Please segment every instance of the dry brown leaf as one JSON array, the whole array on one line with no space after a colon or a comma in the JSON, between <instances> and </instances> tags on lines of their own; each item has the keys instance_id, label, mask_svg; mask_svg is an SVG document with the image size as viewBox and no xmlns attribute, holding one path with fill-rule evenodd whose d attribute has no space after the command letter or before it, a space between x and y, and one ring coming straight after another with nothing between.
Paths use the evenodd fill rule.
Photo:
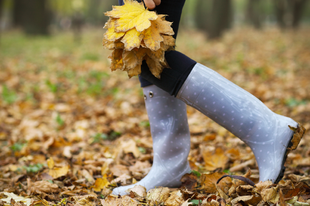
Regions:
<instances>
[{"instance_id":1,"label":"dry brown leaf","mask_svg":"<svg viewBox=\"0 0 310 206\"><path fill-rule=\"evenodd\" d=\"M190 191L196 190L194 189L196 188L198 183L197 176L191 173L186 173L188 174L183 175L181 179L182 185L181 187L186 189Z\"/></svg>"},{"instance_id":2,"label":"dry brown leaf","mask_svg":"<svg viewBox=\"0 0 310 206\"><path fill-rule=\"evenodd\" d=\"M155 188L148 191L147 194L147 200L148 204L154 205L162 204L168 199L170 191L169 188L165 187L158 187L160 188Z\"/></svg>"},{"instance_id":3,"label":"dry brown leaf","mask_svg":"<svg viewBox=\"0 0 310 206\"><path fill-rule=\"evenodd\" d=\"M264 189L268 188L272 185L274 184L270 181L265 181L263 182L261 181L255 185L255 189L254 189L257 193L261 193L263 189Z\"/></svg>"},{"instance_id":4,"label":"dry brown leaf","mask_svg":"<svg viewBox=\"0 0 310 206\"><path fill-rule=\"evenodd\" d=\"M212 171L218 168L225 168L228 161L228 158L225 152L222 148L216 148L215 151L211 151L211 150L203 152L203 156L205 163L205 168L208 170Z\"/></svg>"},{"instance_id":5,"label":"dry brown leaf","mask_svg":"<svg viewBox=\"0 0 310 206\"><path fill-rule=\"evenodd\" d=\"M202 201L201 206L219 206L219 202L213 199L210 200L212 201L209 201L206 199Z\"/></svg>"},{"instance_id":6,"label":"dry brown leaf","mask_svg":"<svg viewBox=\"0 0 310 206\"><path fill-rule=\"evenodd\" d=\"M69 167L67 164L66 166L60 167L53 167L53 168L49 170L48 174L54 178L55 179L59 177L67 175L67 174L69 171Z\"/></svg>"},{"instance_id":7,"label":"dry brown leaf","mask_svg":"<svg viewBox=\"0 0 310 206\"><path fill-rule=\"evenodd\" d=\"M111 69L112 71L119 70L123 70L123 67L124 65L122 57L123 53L123 49L115 49L109 57L111 60Z\"/></svg>"},{"instance_id":8,"label":"dry brown leaf","mask_svg":"<svg viewBox=\"0 0 310 206\"><path fill-rule=\"evenodd\" d=\"M130 172L131 170L132 175L136 177L137 178L145 176L150 170L151 168L151 164L147 161L143 162L139 161L137 161L134 165L129 167Z\"/></svg>"},{"instance_id":9,"label":"dry brown leaf","mask_svg":"<svg viewBox=\"0 0 310 206\"><path fill-rule=\"evenodd\" d=\"M149 57L150 56L145 56L145 59L150 71L151 71L151 72L155 77L160 78L160 75L163 69L162 67L161 69L161 65L159 61L156 61Z\"/></svg>"},{"instance_id":10,"label":"dry brown leaf","mask_svg":"<svg viewBox=\"0 0 310 206\"><path fill-rule=\"evenodd\" d=\"M113 175L118 177L124 174L125 174L129 175L129 171L127 167L123 165L115 165L111 167L110 170L113 174Z\"/></svg>"},{"instance_id":11,"label":"dry brown leaf","mask_svg":"<svg viewBox=\"0 0 310 206\"><path fill-rule=\"evenodd\" d=\"M215 173L209 174L202 174L200 178L201 180L201 187L200 189L204 191L206 193L216 193L217 191L216 185L226 193L227 193L232 183L231 179L229 178L225 178L221 180L219 184L217 184L218 179L220 179L226 173L222 173L216 172Z\"/></svg>"},{"instance_id":12,"label":"dry brown leaf","mask_svg":"<svg viewBox=\"0 0 310 206\"><path fill-rule=\"evenodd\" d=\"M29 191L31 194L35 194L52 193L56 193L60 191L58 185L51 183L47 181L37 181L32 183L30 179L27 179L28 187L29 187Z\"/></svg>"},{"instance_id":13,"label":"dry brown leaf","mask_svg":"<svg viewBox=\"0 0 310 206\"><path fill-rule=\"evenodd\" d=\"M178 206L184 203L184 202L181 191L179 190L175 191L174 190L171 194L170 192L170 197L165 201L165 205L170 206Z\"/></svg>"},{"instance_id":14,"label":"dry brown leaf","mask_svg":"<svg viewBox=\"0 0 310 206\"><path fill-rule=\"evenodd\" d=\"M90 173L90 172L85 169L84 168L81 172L81 174L87 181L91 183L95 182L94 178L93 177Z\"/></svg>"},{"instance_id":15,"label":"dry brown leaf","mask_svg":"<svg viewBox=\"0 0 310 206\"><path fill-rule=\"evenodd\" d=\"M172 24L172 22L169 22L165 20L166 15L158 15L158 17L155 21L154 23L155 23L159 33L167 35L174 35L174 32L171 26Z\"/></svg>"},{"instance_id":16,"label":"dry brown leaf","mask_svg":"<svg viewBox=\"0 0 310 206\"><path fill-rule=\"evenodd\" d=\"M102 199L100 200L102 205L105 206L122 206L122 199L120 198L118 198L114 196L111 195L109 196L104 199Z\"/></svg>"},{"instance_id":17,"label":"dry brown leaf","mask_svg":"<svg viewBox=\"0 0 310 206\"><path fill-rule=\"evenodd\" d=\"M276 187L266 188L262 190L260 194L261 194L262 199L266 202L269 202L274 204L279 201L280 196L278 190L278 186Z\"/></svg>"},{"instance_id":18,"label":"dry brown leaf","mask_svg":"<svg viewBox=\"0 0 310 206\"><path fill-rule=\"evenodd\" d=\"M121 146L122 147L124 152L127 153L132 153L135 157L139 157L141 154L137 146L135 141L132 139L130 139L126 141L122 141Z\"/></svg>"},{"instance_id":19,"label":"dry brown leaf","mask_svg":"<svg viewBox=\"0 0 310 206\"><path fill-rule=\"evenodd\" d=\"M146 197L147 193L146 188L140 185L135 185L134 187L127 190L126 192L130 193L130 196L137 197L139 199L144 199Z\"/></svg>"}]
</instances>

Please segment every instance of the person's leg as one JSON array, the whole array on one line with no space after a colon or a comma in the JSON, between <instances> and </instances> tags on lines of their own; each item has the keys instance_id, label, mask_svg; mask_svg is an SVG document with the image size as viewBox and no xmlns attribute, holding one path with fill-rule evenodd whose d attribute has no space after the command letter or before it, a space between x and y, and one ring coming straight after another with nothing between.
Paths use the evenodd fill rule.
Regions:
<instances>
[{"instance_id":1,"label":"person's leg","mask_svg":"<svg viewBox=\"0 0 310 206\"><path fill-rule=\"evenodd\" d=\"M172 96L170 94L154 85L150 82L143 78L139 77L140 82L144 92L146 109L149 119L151 130L151 134L153 141L153 152L154 154L152 167L150 171L142 180L135 184L127 186L118 187L113 190L113 194L118 195L123 195L128 193L125 191L137 185L142 185L148 190L158 186L173 187L177 187L181 185L180 179L185 174L190 172L190 168L187 159L190 148L190 136L187 119L186 104ZM173 27L176 37L178 30L178 26L182 8L185 0L165 0L155 10L160 14L168 14L167 20L174 22ZM143 65L144 69L149 69L145 63Z\"/></svg>"},{"instance_id":2,"label":"person's leg","mask_svg":"<svg viewBox=\"0 0 310 206\"><path fill-rule=\"evenodd\" d=\"M187 158L190 150L190 136L187 119L186 105L180 100L171 96L166 92L154 85L143 88L146 108L149 119L151 130L151 134L153 141L153 164L150 172L142 180L135 184L116 188L113 190L113 194L120 195L126 194L126 190L135 186L136 185L142 185L148 190L158 186L173 187L177 187L181 185L180 179L185 174L191 171Z\"/></svg>"},{"instance_id":3,"label":"person's leg","mask_svg":"<svg viewBox=\"0 0 310 206\"><path fill-rule=\"evenodd\" d=\"M269 109L258 99L243 89L226 79L216 72L192 60L183 54L176 51L171 51L166 53L166 59L171 69L164 69L159 80L151 74L149 70L145 69L142 70L141 76L189 105L195 108L234 134L250 146L256 158L258 164L260 175L260 181L270 180L276 183L283 177L284 169L284 163L288 152L297 147L296 142L293 147L293 133L289 126L304 130L304 128L291 119L274 113Z\"/></svg>"}]
</instances>

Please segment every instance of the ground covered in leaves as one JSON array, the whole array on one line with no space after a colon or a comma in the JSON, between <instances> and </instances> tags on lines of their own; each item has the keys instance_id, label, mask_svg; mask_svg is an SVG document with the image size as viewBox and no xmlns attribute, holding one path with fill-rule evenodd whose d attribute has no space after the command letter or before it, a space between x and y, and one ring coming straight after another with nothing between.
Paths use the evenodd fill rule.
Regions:
<instances>
[{"instance_id":1,"label":"ground covered in leaves","mask_svg":"<svg viewBox=\"0 0 310 206\"><path fill-rule=\"evenodd\" d=\"M152 164L152 145L142 92L137 78L128 79L127 74L120 72L109 72L109 51L103 49L101 45L103 30L90 30L84 32L80 42L75 41L71 33L66 32L47 37L27 37L16 31L3 33L0 38L0 148L0 205L227 205L266 205L271 204L310 205L310 134L306 133L298 148L288 156L284 180L275 186L269 182L258 183L258 171L253 154L241 141L209 119L193 109L188 107L188 117L191 134L191 150L189 158L192 169L196 171L182 178L183 184L182 188L158 188L146 194L142 187L135 188L129 196L117 197L109 195L114 186L135 183L148 173ZM306 130L310 128L310 29L302 29L296 32L282 32L275 29L267 29L263 31L255 31L248 28L240 28L230 32L220 41L206 41L203 34L193 31L181 31L177 44L177 49L198 61L214 69L227 78L249 91L260 99L270 108L277 113L291 117L305 126ZM242 181L226 177L219 184L215 183L223 174L242 175L251 179L257 184L253 187Z\"/></svg>"}]
</instances>

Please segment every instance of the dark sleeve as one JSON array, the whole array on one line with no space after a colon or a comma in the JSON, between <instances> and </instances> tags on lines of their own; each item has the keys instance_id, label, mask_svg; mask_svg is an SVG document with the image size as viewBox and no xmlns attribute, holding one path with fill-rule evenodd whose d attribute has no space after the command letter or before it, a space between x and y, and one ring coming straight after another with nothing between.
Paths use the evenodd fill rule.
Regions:
<instances>
[{"instance_id":1,"label":"dark sleeve","mask_svg":"<svg viewBox=\"0 0 310 206\"><path fill-rule=\"evenodd\" d=\"M176 39L178 33L179 25L181 17L182 11L185 1L186 0L162 0L160 5L155 8L155 11L159 14L163 14L167 15L166 20L172 22L172 27L175 33L173 37ZM141 87L145 87L151 85L153 84L142 77L140 76L139 76ZM148 69L147 66L148 65L144 62L142 65L142 69ZM119 0L119 5L123 5L123 0ZM143 0L136 0L140 2Z\"/></svg>"}]
</instances>

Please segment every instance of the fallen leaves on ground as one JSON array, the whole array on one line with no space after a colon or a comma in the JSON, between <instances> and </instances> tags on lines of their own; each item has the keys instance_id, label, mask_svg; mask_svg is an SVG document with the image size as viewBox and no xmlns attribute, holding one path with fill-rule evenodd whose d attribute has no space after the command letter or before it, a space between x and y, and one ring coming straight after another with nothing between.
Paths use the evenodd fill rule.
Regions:
<instances>
[{"instance_id":1,"label":"fallen leaves on ground","mask_svg":"<svg viewBox=\"0 0 310 206\"><path fill-rule=\"evenodd\" d=\"M86 31L80 43L75 43L70 33L58 34L49 38L27 38L16 31L1 34L0 88L0 192L0 204L23 205L31 204L36 205L117 205L128 204L137 205L154 203L160 205L265 205L275 204L310 205L310 182L309 178L310 140L309 131L305 134L298 148L288 155L284 179L276 185L269 182L258 183L258 171L253 154L243 142L221 127L192 108L188 107L188 118L191 134L190 166L196 171L182 178L183 185L179 188L157 188L148 193L140 186L126 196L120 197L110 195L113 187L135 183L144 177L151 168L153 155L150 128L139 83L137 78L128 79L127 75L122 72L110 72L108 55L109 51L101 49L98 45L102 37L100 30ZM178 38L178 50L215 70L227 78L254 94L276 113L290 117L304 125L306 129L310 129L309 74L310 56L309 29L303 29L294 33L282 32L272 28L259 32L246 28L230 31L222 40L207 42L203 35L195 31L181 31ZM216 184L217 178L224 174L245 176L256 183L254 187L238 179L226 177ZM115 49L124 43L115 41Z\"/></svg>"}]
</instances>

